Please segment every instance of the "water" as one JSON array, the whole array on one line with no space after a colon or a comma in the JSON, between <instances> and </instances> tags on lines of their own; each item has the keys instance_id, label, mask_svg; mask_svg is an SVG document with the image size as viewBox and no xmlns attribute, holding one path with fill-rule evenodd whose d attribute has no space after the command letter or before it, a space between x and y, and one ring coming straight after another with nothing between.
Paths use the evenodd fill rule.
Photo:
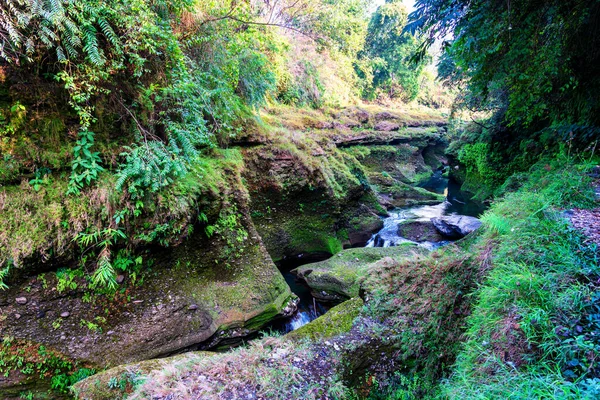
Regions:
<instances>
[{"instance_id":1,"label":"water","mask_svg":"<svg viewBox=\"0 0 600 400\"><path fill-rule=\"evenodd\" d=\"M385 226L369 240L366 247L387 247L396 246L402 243L413 242L398 235L398 225L403 222L408 221L428 221L432 218L447 215L447 211L450 207L450 203L446 201L437 205L429 206L421 206L404 209L400 209L389 212L389 216L383 220ZM436 243L430 242L424 242L418 244L429 249L434 249L449 242L442 242Z\"/></svg>"},{"instance_id":2,"label":"water","mask_svg":"<svg viewBox=\"0 0 600 400\"><path fill-rule=\"evenodd\" d=\"M389 217L384 219L384 226L381 231L374 235L367 244L366 247L387 247L396 246L405 242L415 243L398 235L398 224L408 221L418 221L425 222L429 221L433 218L438 218L443 216L457 214L478 217L485 209L484 205L472 200L468 194L461 191L460 186L456 181L443 177L443 170L438 170L427 180L418 186L433 192L446 195L446 201L436 205L420 206L403 209L399 209L389 212ZM427 242L417 243L420 246L433 250L449 243L447 240L440 242Z\"/></svg>"},{"instance_id":3,"label":"water","mask_svg":"<svg viewBox=\"0 0 600 400\"><path fill-rule=\"evenodd\" d=\"M296 294L300 300L298 307L298 311L291 317L287 319L276 321L269 326L270 330L284 334L300 328L315 319L324 314L329 310L330 306L319 302L311 295L310 288L297 279L295 275L290 272L293 269L306 264L323 260L329 257L324 256L317 259L299 259L285 260L277 264L292 292Z\"/></svg>"},{"instance_id":4,"label":"water","mask_svg":"<svg viewBox=\"0 0 600 400\"><path fill-rule=\"evenodd\" d=\"M389 213L389 217L384 219L384 227L370 239L366 247L388 247L411 241L398 235L398 224L407 221L428 221L432 218L455 214L474 216L479 216L485 209L482 204L472 201L468 195L460 191L460 185L456 182L443 177L443 170L437 170L431 178L419 185L429 191L446 195L446 201L436 205L423 206L394 210ZM310 289L300 281L289 271L306 264L326 260L330 256L324 254L309 258L299 258L281 261L278 266L290 288L299 298L298 311L290 318L273 322L267 329L284 334L290 332L303 326L327 312L331 306L316 301L312 296ZM432 250L450 242L427 242L417 244Z\"/></svg>"}]
</instances>

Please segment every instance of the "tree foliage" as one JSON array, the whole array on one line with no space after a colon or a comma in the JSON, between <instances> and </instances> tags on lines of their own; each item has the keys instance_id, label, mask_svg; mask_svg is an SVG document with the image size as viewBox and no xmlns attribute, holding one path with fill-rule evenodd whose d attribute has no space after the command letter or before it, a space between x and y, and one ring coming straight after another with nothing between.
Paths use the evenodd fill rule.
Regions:
<instances>
[{"instance_id":1,"label":"tree foliage","mask_svg":"<svg viewBox=\"0 0 600 400\"><path fill-rule=\"evenodd\" d=\"M397 97L405 101L415 100L419 91L419 79L428 57L416 62L411 61L417 49L418 41L413 34L404 31L408 18L408 14L404 5L401 0L387 0L385 4L381 5L373 15L370 21L364 49L360 54L363 62L358 70L362 70L362 76L370 81L366 88L367 97L373 97L377 89L381 89L387 92L393 98Z\"/></svg>"},{"instance_id":2,"label":"tree foliage","mask_svg":"<svg viewBox=\"0 0 600 400\"><path fill-rule=\"evenodd\" d=\"M419 30L427 35L426 45L432 43L435 38L447 39L452 35L446 55L444 74L456 84L461 84L468 92L462 104L473 109L485 109L500 110L505 116L505 122L512 126L531 127L536 125L587 124L596 125L600 122L599 113L600 74L598 68L600 56L600 2L572 0L567 1L509 0L481 1L419 0L409 29Z\"/></svg>"}]
</instances>

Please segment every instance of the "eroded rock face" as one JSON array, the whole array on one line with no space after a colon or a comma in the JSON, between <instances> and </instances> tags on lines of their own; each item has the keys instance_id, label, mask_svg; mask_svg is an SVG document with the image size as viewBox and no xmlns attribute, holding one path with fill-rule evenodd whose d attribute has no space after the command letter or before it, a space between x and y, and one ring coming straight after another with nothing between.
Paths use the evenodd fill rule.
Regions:
<instances>
[{"instance_id":1,"label":"eroded rock face","mask_svg":"<svg viewBox=\"0 0 600 400\"><path fill-rule=\"evenodd\" d=\"M482 224L480 220L474 217L458 215L452 215L439 218L432 218L432 222L435 227L445 238L452 239L459 239L464 237L478 229Z\"/></svg>"},{"instance_id":2,"label":"eroded rock face","mask_svg":"<svg viewBox=\"0 0 600 400\"><path fill-rule=\"evenodd\" d=\"M399 124L387 121L382 121L375 124L374 128L376 131L389 132L396 131L400 130L400 126Z\"/></svg>"},{"instance_id":3,"label":"eroded rock face","mask_svg":"<svg viewBox=\"0 0 600 400\"><path fill-rule=\"evenodd\" d=\"M242 215L242 222L248 233L247 241L237 244L234 255L226 254L222 239L209 239L197 233L175 249L159 251L153 255L155 262L150 271L143 275L143 282L134 283L132 276L125 276L120 290L114 296L90 295L90 290L83 290L83 280L78 282L78 288L57 292L55 276L33 277L0 293L0 312L4 318L0 323L0 336L14 338L14 349L25 344L55 351L71 361L97 369L159 357L190 349L201 349L257 331L275 318L293 313L295 306L295 297L269 256L247 216ZM9 379L0 379L0 397L36 379L37 375L13 377L12 371ZM27 303L20 300L26 291Z\"/></svg>"}]
</instances>

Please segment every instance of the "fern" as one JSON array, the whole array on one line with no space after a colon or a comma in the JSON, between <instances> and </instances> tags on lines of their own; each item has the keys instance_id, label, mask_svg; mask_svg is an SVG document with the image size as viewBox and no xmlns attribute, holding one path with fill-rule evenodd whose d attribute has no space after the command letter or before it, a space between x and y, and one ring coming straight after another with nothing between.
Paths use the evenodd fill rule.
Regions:
<instances>
[{"instance_id":1,"label":"fern","mask_svg":"<svg viewBox=\"0 0 600 400\"><path fill-rule=\"evenodd\" d=\"M111 253L109 248L105 247L100 254L98 258L96 270L92 276L92 287L103 287L107 288L111 290L115 290L117 286L116 277L116 273L112 264L110 260Z\"/></svg>"},{"instance_id":2,"label":"fern","mask_svg":"<svg viewBox=\"0 0 600 400\"><path fill-rule=\"evenodd\" d=\"M8 289L8 287L5 282L5 281L8 277L12 264L13 263L9 263L2 269L0 269L0 290L4 290Z\"/></svg>"},{"instance_id":3,"label":"fern","mask_svg":"<svg viewBox=\"0 0 600 400\"><path fill-rule=\"evenodd\" d=\"M96 268L91 277L91 285L96 288L100 287L112 290L116 289L116 273L111 261L111 247L116 244L119 240L126 239L125 233L119 229L106 228L102 230L97 230L90 233L80 233L75 240L83 251L88 251L94 247L100 250L96 263Z\"/></svg>"}]
</instances>

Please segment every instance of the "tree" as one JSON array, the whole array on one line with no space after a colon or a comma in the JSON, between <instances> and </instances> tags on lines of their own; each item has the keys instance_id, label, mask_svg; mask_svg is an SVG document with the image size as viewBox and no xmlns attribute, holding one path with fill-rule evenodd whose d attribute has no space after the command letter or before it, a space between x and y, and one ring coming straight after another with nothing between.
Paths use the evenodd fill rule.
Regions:
<instances>
[{"instance_id":1,"label":"tree","mask_svg":"<svg viewBox=\"0 0 600 400\"><path fill-rule=\"evenodd\" d=\"M366 90L367 97L373 97L377 89L385 90L393 98L399 98L406 102L417 98L419 87L419 79L427 60L423 59L416 63L411 60L417 48L418 41L413 34L403 31L408 19L407 11L401 0L387 0L385 4L381 5L373 15L369 24L364 49L361 54L362 60L370 60L366 67L371 69L371 74L365 74L363 69L363 77L372 79Z\"/></svg>"},{"instance_id":2,"label":"tree","mask_svg":"<svg viewBox=\"0 0 600 400\"><path fill-rule=\"evenodd\" d=\"M426 38L423 49L436 39L452 36L446 55L454 65L454 71L445 70L453 83L463 83L468 93L463 104L473 109L493 109L503 114L505 123L511 126L527 128L569 124L600 125L600 1L560 0L541 1L535 0L418 0L416 12L411 15L410 31L420 31Z\"/></svg>"}]
</instances>

